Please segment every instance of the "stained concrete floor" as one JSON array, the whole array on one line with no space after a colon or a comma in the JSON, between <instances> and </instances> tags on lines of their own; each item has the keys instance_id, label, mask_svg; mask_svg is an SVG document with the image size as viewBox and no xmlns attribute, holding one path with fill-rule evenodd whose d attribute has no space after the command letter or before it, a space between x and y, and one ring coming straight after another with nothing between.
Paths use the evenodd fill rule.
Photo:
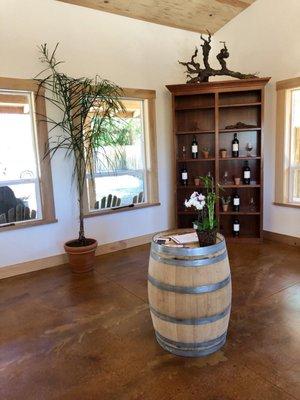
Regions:
<instances>
[{"instance_id":1,"label":"stained concrete floor","mask_svg":"<svg viewBox=\"0 0 300 400\"><path fill-rule=\"evenodd\" d=\"M53 399L76 400L177 400L181 399L214 400L277 400L300 399L300 252L297 248L267 242L261 245L237 244L229 246L233 285L233 306L227 343L221 351L205 358L193 359L176 357L162 350L155 340L148 308L146 280L149 249L147 245L108 255L98 257L95 271L85 276L72 276L66 266L46 270L0 281L0 400L44 400Z\"/></svg>"}]
</instances>

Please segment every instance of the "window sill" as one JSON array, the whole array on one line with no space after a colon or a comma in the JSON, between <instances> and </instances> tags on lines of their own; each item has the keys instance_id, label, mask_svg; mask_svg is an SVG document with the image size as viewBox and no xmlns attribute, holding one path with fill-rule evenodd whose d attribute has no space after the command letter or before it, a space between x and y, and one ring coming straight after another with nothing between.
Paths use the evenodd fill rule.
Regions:
<instances>
[{"instance_id":1,"label":"window sill","mask_svg":"<svg viewBox=\"0 0 300 400\"><path fill-rule=\"evenodd\" d=\"M30 220L22 222L16 223L13 225L11 225L9 224L0 226L0 232L14 230L28 228L43 225L50 224L58 222L58 220L56 219L53 219L49 220Z\"/></svg>"},{"instance_id":2,"label":"window sill","mask_svg":"<svg viewBox=\"0 0 300 400\"><path fill-rule=\"evenodd\" d=\"M277 202L273 202L273 205L285 207L296 208L300 208L300 203L289 203Z\"/></svg>"},{"instance_id":3,"label":"window sill","mask_svg":"<svg viewBox=\"0 0 300 400\"><path fill-rule=\"evenodd\" d=\"M159 206L162 204L159 202L154 202L152 203L147 203L137 204L132 207L123 208L119 209L118 208L114 209L106 209L94 211L93 211L90 212L83 217L88 218L92 217L117 213L124 212L132 211L146 208L155 206Z\"/></svg>"}]
</instances>

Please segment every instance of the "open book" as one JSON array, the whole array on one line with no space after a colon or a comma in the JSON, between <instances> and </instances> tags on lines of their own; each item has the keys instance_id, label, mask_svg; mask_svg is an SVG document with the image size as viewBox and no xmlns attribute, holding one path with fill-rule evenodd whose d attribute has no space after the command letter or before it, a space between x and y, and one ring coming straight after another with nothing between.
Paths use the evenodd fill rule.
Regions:
<instances>
[{"instance_id":1,"label":"open book","mask_svg":"<svg viewBox=\"0 0 300 400\"><path fill-rule=\"evenodd\" d=\"M177 235L170 236L170 237L175 243L182 244L186 244L199 241L198 240L198 238L196 232L192 232L192 233Z\"/></svg>"}]
</instances>

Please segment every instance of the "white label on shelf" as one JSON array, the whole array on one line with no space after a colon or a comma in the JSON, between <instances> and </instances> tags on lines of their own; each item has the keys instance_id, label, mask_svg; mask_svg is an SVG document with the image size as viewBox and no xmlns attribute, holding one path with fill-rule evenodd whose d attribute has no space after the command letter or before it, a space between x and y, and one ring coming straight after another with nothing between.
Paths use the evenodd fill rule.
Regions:
<instances>
[{"instance_id":1,"label":"white label on shelf","mask_svg":"<svg viewBox=\"0 0 300 400\"><path fill-rule=\"evenodd\" d=\"M187 172L182 172L182 180L187 180L188 179L188 175Z\"/></svg>"},{"instance_id":2,"label":"white label on shelf","mask_svg":"<svg viewBox=\"0 0 300 400\"><path fill-rule=\"evenodd\" d=\"M250 171L244 171L244 178L246 179L250 179Z\"/></svg>"},{"instance_id":3,"label":"white label on shelf","mask_svg":"<svg viewBox=\"0 0 300 400\"><path fill-rule=\"evenodd\" d=\"M196 145L192 145L192 153L197 153L198 151L198 146Z\"/></svg>"},{"instance_id":4,"label":"white label on shelf","mask_svg":"<svg viewBox=\"0 0 300 400\"><path fill-rule=\"evenodd\" d=\"M239 206L240 204L240 199L238 198L234 198L233 203L235 206Z\"/></svg>"},{"instance_id":5,"label":"white label on shelf","mask_svg":"<svg viewBox=\"0 0 300 400\"><path fill-rule=\"evenodd\" d=\"M239 144L235 143L234 143L232 147L232 150L236 152L237 151L239 151Z\"/></svg>"},{"instance_id":6,"label":"white label on shelf","mask_svg":"<svg viewBox=\"0 0 300 400\"><path fill-rule=\"evenodd\" d=\"M238 224L234 224L233 227L234 232L239 232L240 228L240 225Z\"/></svg>"}]
</instances>

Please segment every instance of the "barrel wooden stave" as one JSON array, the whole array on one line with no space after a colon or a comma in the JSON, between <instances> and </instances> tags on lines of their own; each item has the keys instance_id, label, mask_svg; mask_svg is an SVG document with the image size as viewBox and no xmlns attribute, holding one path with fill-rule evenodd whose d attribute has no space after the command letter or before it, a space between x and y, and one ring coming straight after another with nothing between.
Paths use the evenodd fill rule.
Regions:
<instances>
[{"instance_id":1,"label":"barrel wooden stave","mask_svg":"<svg viewBox=\"0 0 300 400\"><path fill-rule=\"evenodd\" d=\"M199 294L185 294L162 291L148 282L148 293L151 300L150 304L153 309L158 310L163 314L176 318L191 318L212 316L221 312L227 307L230 306L231 300L231 289L227 286L215 292Z\"/></svg>"},{"instance_id":2,"label":"barrel wooden stave","mask_svg":"<svg viewBox=\"0 0 300 400\"><path fill-rule=\"evenodd\" d=\"M189 356L197 356L209 354L219 349L225 343L230 314L231 298L231 290L230 269L224 237L219 235L217 245L204 248L181 250L165 247L152 242L149 269L148 291L151 315L158 342L165 349L175 354Z\"/></svg>"},{"instance_id":3,"label":"barrel wooden stave","mask_svg":"<svg viewBox=\"0 0 300 400\"><path fill-rule=\"evenodd\" d=\"M151 258L149 264L149 275L158 281L176 286L177 284L181 286L193 287L203 285L216 283L225 280L230 274L230 269L227 256L225 259L217 263L213 264L213 269L211 264L199 267L189 267L188 272L186 267L176 266L159 262Z\"/></svg>"},{"instance_id":4,"label":"barrel wooden stave","mask_svg":"<svg viewBox=\"0 0 300 400\"><path fill-rule=\"evenodd\" d=\"M173 341L180 343L199 343L204 342L215 339L221 336L226 333L229 321L229 312L225 317L213 322L201 325L195 325L177 324L168 322L156 317L153 313L151 313L153 324L155 331L164 337Z\"/></svg>"}]
</instances>

